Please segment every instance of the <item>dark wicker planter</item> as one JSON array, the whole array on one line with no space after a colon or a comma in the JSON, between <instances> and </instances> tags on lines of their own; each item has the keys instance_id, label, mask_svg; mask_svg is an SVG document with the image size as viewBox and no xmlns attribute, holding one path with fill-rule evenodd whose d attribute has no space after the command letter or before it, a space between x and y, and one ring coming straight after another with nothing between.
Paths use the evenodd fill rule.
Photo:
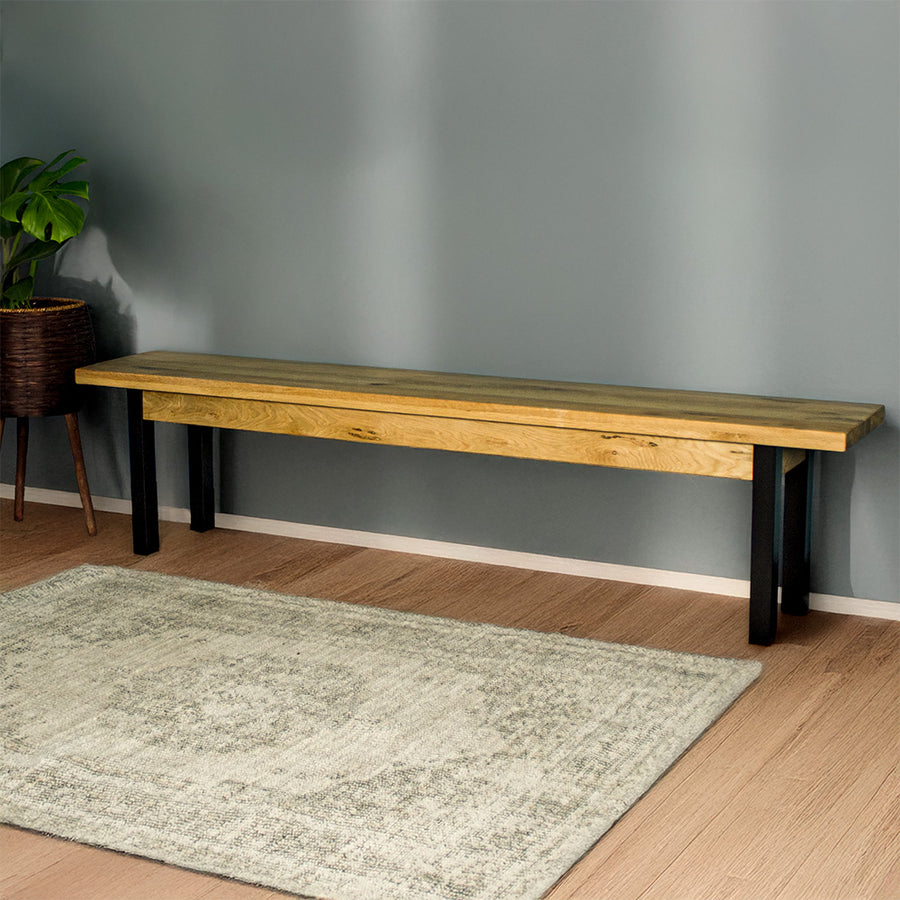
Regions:
<instances>
[{"instance_id":1,"label":"dark wicker planter","mask_svg":"<svg viewBox=\"0 0 900 900\"><path fill-rule=\"evenodd\" d=\"M96 355L94 336L87 307L84 301L53 298L34 298L35 308L28 310L0 310L0 417L35 417L65 414L75 412L80 404L73 373L77 367L94 362Z\"/></svg>"}]
</instances>

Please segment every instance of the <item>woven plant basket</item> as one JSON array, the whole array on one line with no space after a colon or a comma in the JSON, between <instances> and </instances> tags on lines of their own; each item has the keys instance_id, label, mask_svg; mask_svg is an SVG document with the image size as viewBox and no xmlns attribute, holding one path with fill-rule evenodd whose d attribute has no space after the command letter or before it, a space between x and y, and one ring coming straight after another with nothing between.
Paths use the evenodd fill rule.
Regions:
<instances>
[{"instance_id":1,"label":"woven plant basket","mask_svg":"<svg viewBox=\"0 0 900 900\"><path fill-rule=\"evenodd\" d=\"M95 341L87 307L84 301L54 298L34 298L34 309L16 310L0 310L0 417L33 417L66 414L76 411L79 405L79 396L73 373L77 367L94 362L96 357Z\"/></svg>"}]
</instances>

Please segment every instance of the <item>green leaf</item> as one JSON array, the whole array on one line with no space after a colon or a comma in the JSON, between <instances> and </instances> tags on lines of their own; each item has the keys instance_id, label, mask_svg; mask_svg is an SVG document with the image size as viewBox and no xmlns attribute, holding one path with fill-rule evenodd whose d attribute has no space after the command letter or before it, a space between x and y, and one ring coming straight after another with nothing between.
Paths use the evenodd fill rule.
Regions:
<instances>
[{"instance_id":1,"label":"green leaf","mask_svg":"<svg viewBox=\"0 0 900 900\"><path fill-rule=\"evenodd\" d=\"M31 172L44 165L43 161L35 158L25 157L20 157L5 163L0 169L0 201L4 200L18 188L25 177Z\"/></svg>"},{"instance_id":2,"label":"green leaf","mask_svg":"<svg viewBox=\"0 0 900 900\"><path fill-rule=\"evenodd\" d=\"M3 295L4 306L15 309L30 306L30 301L32 296L34 285L32 276L28 277L17 282L3 291Z\"/></svg>"},{"instance_id":3,"label":"green leaf","mask_svg":"<svg viewBox=\"0 0 900 900\"><path fill-rule=\"evenodd\" d=\"M35 240L30 242L23 250L13 256L7 263L6 269L11 270L17 268L21 265L28 262L32 262L49 257L56 253L62 245L61 242L53 241L39 241Z\"/></svg>"},{"instance_id":4,"label":"green leaf","mask_svg":"<svg viewBox=\"0 0 900 900\"><path fill-rule=\"evenodd\" d=\"M21 225L18 221L12 222L6 220L0 217L0 239L4 240L11 240L18 234L21 232Z\"/></svg>"},{"instance_id":5,"label":"green leaf","mask_svg":"<svg viewBox=\"0 0 900 900\"><path fill-rule=\"evenodd\" d=\"M62 157L58 157L41 172L32 179L28 186L30 190L37 192L42 192L52 187L56 188L56 183L61 177L82 164L86 161L83 157L74 157L63 164L59 168L54 170L51 166Z\"/></svg>"},{"instance_id":6,"label":"green leaf","mask_svg":"<svg viewBox=\"0 0 900 900\"><path fill-rule=\"evenodd\" d=\"M80 197L84 199L89 199L89 186L88 181L80 180L70 182L60 183L56 185L56 190L61 194L76 196Z\"/></svg>"},{"instance_id":7,"label":"green leaf","mask_svg":"<svg viewBox=\"0 0 900 900\"><path fill-rule=\"evenodd\" d=\"M52 240L61 243L80 233L84 223L85 213L81 208L71 201L49 194L42 194L37 196L29 203L21 221L24 229L27 233L42 241Z\"/></svg>"},{"instance_id":8,"label":"green leaf","mask_svg":"<svg viewBox=\"0 0 900 900\"><path fill-rule=\"evenodd\" d=\"M47 168L50 169L59 162L65 157L69 154L75 152L74 149L70 149L58 154L48 165L47 163Z\"/></svg>"},{"instance_id":9,"label":"green leaf","mask_svg":"<svg viewBox=\"0 0 900 900\"><path fill-rule=\"evenodd\" d=\"M9 222L21 222L20 215L20 211L29 199L31 194L23 191L15 193L6 198L0 206L0 215Z\"/></svg>"}]
</instances>

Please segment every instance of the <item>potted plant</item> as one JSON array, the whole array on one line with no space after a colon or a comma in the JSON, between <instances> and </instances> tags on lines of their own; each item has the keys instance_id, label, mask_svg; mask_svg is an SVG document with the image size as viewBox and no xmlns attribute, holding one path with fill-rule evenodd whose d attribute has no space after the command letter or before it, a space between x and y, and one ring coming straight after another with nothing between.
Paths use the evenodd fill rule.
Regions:
<instances>
[{"instance_id":1,"label":"potted plant","mask_svg":"<svg viewBox=\"0 0 900 900\"><path fill-rule=\"evenodd\" d=\"M72 198L89 199L88 182L61 180L86 161L69 149L48 163L32 157L15 158L0 167L0 238L2 242L2 297L0 301L0 439L5 418L17 417L18 431L15 518L20 521L23 515L24 476L29 417L65 414L88 530L92 535L96 531L84 468L76 414L78 399L73 373L76 368L95 360L95 344L87 307L83 300L33 296L37 263L50 258L82 230L86 213Z\"/></svg>"}]
</instances>

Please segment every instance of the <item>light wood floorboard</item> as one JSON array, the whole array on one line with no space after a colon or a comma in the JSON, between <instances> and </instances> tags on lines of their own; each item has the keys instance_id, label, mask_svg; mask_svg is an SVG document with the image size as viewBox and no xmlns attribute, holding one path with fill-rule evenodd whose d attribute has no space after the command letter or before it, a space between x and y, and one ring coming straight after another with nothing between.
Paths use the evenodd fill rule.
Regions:
<instances>
[{"instance_id":1,"label":"light wood floorboard","mask_svg":"<svg viewBox=\"0 0 900 900\"><path fill-rule=\"evenodd\" d=\"M185 524L161 523L162 552L144 559L131 554L129 517L99 512L97 537L87 537L80 510L27 503L24 523L13 523L10 501L0 508L0 588L8 590L84 562L119 565L458 618L692 652L762 660L764 675L595 846L548 894L558 900L900 900L900 622L813 613L803 619L782 618L777 644L764 649L746 644L746 603L732 598L225 530L196 535ZM284 894L0 825L0 899L21 900L263 900Z\"/></svg>"}]
</instances>

